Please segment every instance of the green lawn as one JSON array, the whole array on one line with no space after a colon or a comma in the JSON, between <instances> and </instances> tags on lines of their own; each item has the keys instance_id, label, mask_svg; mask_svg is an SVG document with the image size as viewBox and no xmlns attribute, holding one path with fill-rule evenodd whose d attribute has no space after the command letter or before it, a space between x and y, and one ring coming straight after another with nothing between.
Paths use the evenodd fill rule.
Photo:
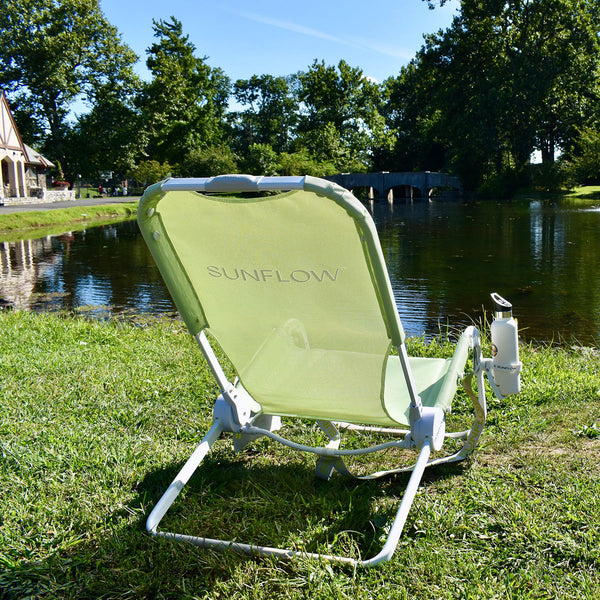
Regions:
<instances>
[{"instance_id":1,"label":"green lawn","mask_svg":"<svg viewBox=\"0 0 600 600\"><path fill-rule=\"evenodd\" d=\"M519 396L491 403L489 423L475 456L462 465L430 469L425 476L394 559L374 570L354 570L302 560L293 562L252 559L220 554L147 536L144 519L209 425L216 389L195 345L177 321L92 322L80 317L0 312L0 450L0 598L241 598L245 599L302 598L473 598L599 598L600 589L600 357L596 349L522 347L523 389ZM175 504L168 524L188 532L232 536L240 540L359 555L376 553L408 479L401 475L361 484L336 475L328 484L313 478L314 457L294 453L261 439L249 451L237 456L223 439ZM411 339L410 352L445 356L452 351L448 344ZM468 403L461 394L452 419L459 427L468 421ZM290 428L301 441L316 436L312 426ZM377 461L390 466L396 456L391 452Z\"/></svg>"},{"instance_id":2,"label":"green lawn","mask_svg":"<svg viewBox=\"0 0 600 600\"><path fill-rule=\"evenodd\" d=\"M41 210L3 214L0 214L0 241L13 241L17 239L48 235L54 232L64 232L65 228L72 230L89 226L90 224L98 225L135 218L137 210L138 201L93 206L75 206L63 209Z\"/></svg>"},{"instance_id":3,"label":"green lawn","mask_svg":"<svg viewBox=\"0 0 600 600\"><path fill-rule=\"evenodd\" d=\"M600 186L583 186L575 188L567 194L567 197L587 199L600 199Z\"/></svg>"}]
</instances>

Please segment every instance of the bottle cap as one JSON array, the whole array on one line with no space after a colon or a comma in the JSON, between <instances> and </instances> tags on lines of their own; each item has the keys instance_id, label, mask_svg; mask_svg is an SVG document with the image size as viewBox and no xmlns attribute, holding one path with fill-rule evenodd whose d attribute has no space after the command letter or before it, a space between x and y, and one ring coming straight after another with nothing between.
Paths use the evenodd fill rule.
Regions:
<instances>
[{"instance_id":1,"label":"bottle cap","mask_svg":"<svg viewBox=\"0 0 600 600\"><path fill-rule=\"evenodd\" d=\"M503 298L498 294L494 292L490 295L494 304L494 318L508 318L512 317L512 304Z\"/></svg>"}]
</instances>

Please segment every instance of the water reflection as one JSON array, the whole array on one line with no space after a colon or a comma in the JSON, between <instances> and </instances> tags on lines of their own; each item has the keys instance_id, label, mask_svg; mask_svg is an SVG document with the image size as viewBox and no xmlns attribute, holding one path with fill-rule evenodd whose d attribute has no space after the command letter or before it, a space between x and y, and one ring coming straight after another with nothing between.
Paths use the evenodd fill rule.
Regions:
<instances>
[{"instance_id":1,"label":"water reflection","mask_svg":"<svg viewBox=\"0 0 600 600\"><path fill-rule=\"evenodd\" d=\"M470 316L481 317L483 305L489 307L488 291L496 291L513 302L525 338L540 340L576 339L582 343L597 344L600 333L600 212L596 210L579 210L553 203L534 201L527 203L430 203L398 204L392 209L376 204L373 208L396 297L404 321L412 332L434 333L445 321L468 323Z\"/></svg>"},{"instance_id":2,"label":"water reflection","mask_svg":"<svg viewBox=\"0 0 600 600\"><path fill-rule=\"evenodd\" d=\"M396 300L405 329L409 335L435 335L449 323L464 325L483 317L483 307L490 307L488 292L496 291L513 302L524 338L539 340L575 339L584 344L598 344L600 334L600 209L573 209L565 205L536 201L524 203L487 202L468 204L457 202L419 202L390 205L382 201L371 206L380 236ZM174 312L172 302L134 221L34 240L0 243L0 302L24 309L84 311L101 318L125 312L160 314Z\"/></svg>"},{"instance_id":3,"label":"water reflection","mask_svg":"<svg viewBox=\"0 0 600 600\"><path fill-rule=\"evenodd\" d=\"M99 317L128 312L157 313L172 312L174 307L134 221L90 228L83 231L21 242L1 243L0 298L18 308L42 311L49 310L60 310L85 311Z\"/></svg>"},{"instance_id":4,"label":"water reflection","mask_svg":"<svg viewBox=\"0 0 600 600\"><path fill-rule=\"evenodd\" d=\"M37 266L34 258L36 251L43 250L42 240L27 240L15 243L4 242L0 244L0 302L4 305L10 305L20 309L26 309L30 307L30 300L33 294L37 277Z\"/></svg>"}]
</instances>

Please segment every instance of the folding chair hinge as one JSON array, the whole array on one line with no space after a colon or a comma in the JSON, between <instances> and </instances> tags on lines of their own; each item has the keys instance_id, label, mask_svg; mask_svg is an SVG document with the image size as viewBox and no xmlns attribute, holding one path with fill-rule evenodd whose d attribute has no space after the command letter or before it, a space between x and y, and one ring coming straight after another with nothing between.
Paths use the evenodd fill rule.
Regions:
<instances>
[{"instance_id":1,"label":"folding chair hinge","mask_svg":"<svg viewBox=\"0 0 600 600\"><path fill-rule=\"evenodd\" d=\"M411 429L413 428L414 424L422 418L423 411L423 407L420 403L420 397L419 400L419 404L411 404L409 411L409 421Z\"/></svg>"},{"instance_id":2,"label":"folding chair hinge","mask_svg":"<svg viewBox=\"0 0 600 600\"><path fill-rule=\"evenodd\" d=\"M417 448L420 450L428 437L431 441L431 446L436 451L441 449L444 441L445 433L445 416L444 412L441 408L431 407L422 407L422 414L421 418L417 420L411 428L411 434Z\"/></svg>"},{"instance_id":3,"label":"folding chair hinge","mask_svg":"<svg viewBox=\"0 0 600 600\"><path fill-rule=\"evenodd\" d=\"M282 426L281 417L272 415L259 414L254 417L251 422L251 427L263 429L272 432L279 430ZM249 444L263 436L265 434L259 433L247 433L243 431L234 434L233 439L233 447L235 452L240 452Z\"/></svg>"},{"instance_id":4,"label":"folding chair hinge","mask_svg":"<svg viewBox=\"0 0 600 600\"><path fill-rule=\"evenodd\" d=\"M213 408L213 421L217 421L221 424L223 431L227 431L235 433L239 432L241 430L241 426L237 414L235 414L234 408L231 403L226 400L222 393L217 399Z\"/></svg>"},{"instance_id":5,"label":"folding chair hinge","mask_svg":"<svg viewBox=\"0 0 600 600\"><path fill-rule=\"evenodd\" d=\"M260 405L248 394L244 388L227 382L218 398L213 411L216 419L218 414L228 431L237 432L252 422L253 417L261 411ZM230 408L229 414L222 405L217 409L217 404L221 402Z\"/></svg>"},{"instance_id":6,"label":"folding chair hinge","mask_svg":"<svg viewBox=\"0 0 600 600\"><path fill-rule=\"evenodd\" d=\"M232 385L231 387L220 394L215 403L213 410L213 417L221 422L225 431L238 432L247 424L250 422L252 413L252 405L243 398Z\"/></svg>"}]
</instances>

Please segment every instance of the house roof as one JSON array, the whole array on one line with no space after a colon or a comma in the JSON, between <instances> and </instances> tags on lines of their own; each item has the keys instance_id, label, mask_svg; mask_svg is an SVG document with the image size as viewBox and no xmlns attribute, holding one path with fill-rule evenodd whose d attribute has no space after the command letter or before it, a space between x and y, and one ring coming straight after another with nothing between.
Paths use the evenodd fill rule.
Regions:
<instances>
[{"instance_id":1,"label":"house roof","mask_svg":"<svg viewBox=\"0 0 600 600\"><path fill-rule=\"evenodd\" d=\"M24 153L23 143L3 90L0 94L0 148L7 150L20 151Z\"/></svg>"},{"instance_id":2,"label":"house roof","mask_svg":"<svg viewBox=\"0 0 600 600\"><path fill-rule=\"evenodd\" d=\"M32 166L45 169L55 167L53 163L44 157L38 152L23 142L3 91L0 91L0 148L23 153L26 163Z\"/></svg>"},{"instance_id":3,"label":"house roof","mask_svg":"<svg viewBox=\"0 0 600 600\"><path fill-rule=\"evenodd\" d=\"M38 152L26 144L24 144L25 152L27 160L27 164L38 167L45 168L52 168L56 166L52 162L45 158Z\"/></svg>"}]
</instances>

